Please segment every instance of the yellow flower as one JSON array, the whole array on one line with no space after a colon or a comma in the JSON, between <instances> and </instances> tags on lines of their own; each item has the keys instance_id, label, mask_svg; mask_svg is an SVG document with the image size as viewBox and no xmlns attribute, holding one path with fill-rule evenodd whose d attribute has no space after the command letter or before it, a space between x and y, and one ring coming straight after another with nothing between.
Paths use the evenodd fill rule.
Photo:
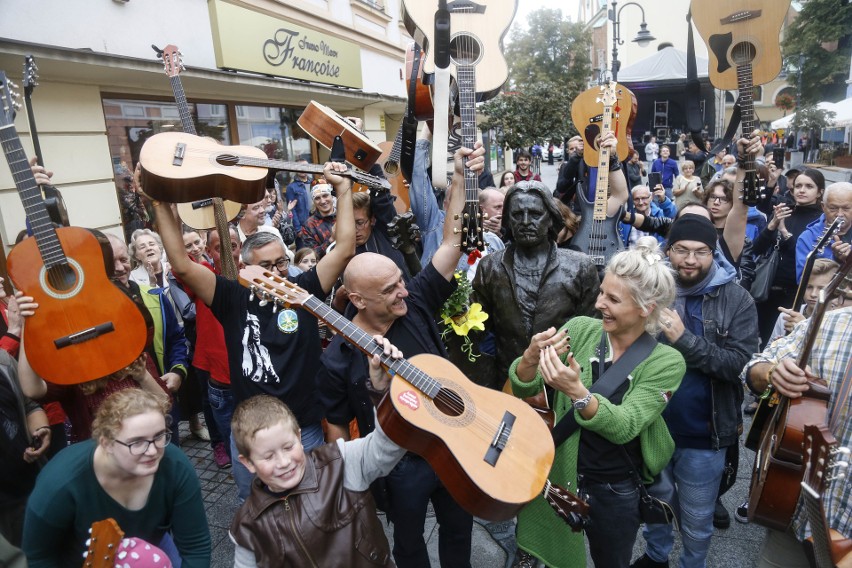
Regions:
<instances>
[{"instance_id":1,"label":"yellow flower","mask_svg":"<svg viewBox=\"0 0 852 568\"><path fill-rule=\"evenodd\" d=\"M482 306L478 303L472 303L467 313L454 317L445 317L443 321L446 325L451 325L455 333L460 336L467 336L469 332L473 329L484 331L484 323L489 317L487 313L482 310Z\"/></svg>"}]
</instances>

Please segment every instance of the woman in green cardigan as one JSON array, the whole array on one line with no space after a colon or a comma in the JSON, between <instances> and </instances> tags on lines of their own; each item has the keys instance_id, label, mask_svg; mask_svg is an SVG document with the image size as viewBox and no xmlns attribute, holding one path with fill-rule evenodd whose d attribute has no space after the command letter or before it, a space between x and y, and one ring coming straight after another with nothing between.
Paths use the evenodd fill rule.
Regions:
<instances>
[{"instance_id":1,"label":"woman in green cardigan","mask_svg":"<svg viewBox=\"0 0 852 568\"><path fill-rule=\"evenodd\" d=\"M614 362L646 331L653 335L659 331L660 312L675 299L675 279L659 253L654 237L643 237L634 249L615 254L607 268L595 306L603 320L575 316L558 331L552 328L533 337L530 345L509 370L514 394L521 397L533 396L547 386L555 392L553 407L558 420L572 411L580 427L558 447L549 479L555 483L577 489L590 505L590 518L585 530L595 566L609 568L628 567L639 524L639 491L633 475L634 468L647 481L662 470L673 454L674 444L660 414L679 385L686 368L682 356L670 346L657 344L651 354L638 364L609 399L588 391L599 375L599 349L605 333L604 371ZM534 566L537 559L554 568L584 567L586 560L582 537L572 531L539 496L519 514L517 535L519 550L515 566Z\"/></svg>"}]
</instances>

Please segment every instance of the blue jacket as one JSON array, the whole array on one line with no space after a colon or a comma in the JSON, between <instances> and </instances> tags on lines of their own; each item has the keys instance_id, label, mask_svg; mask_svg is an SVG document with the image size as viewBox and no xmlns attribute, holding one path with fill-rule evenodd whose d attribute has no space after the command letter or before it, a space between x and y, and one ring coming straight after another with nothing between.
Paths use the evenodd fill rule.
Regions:
<instances>
[{"instance_id":1,"label":"blue jacket","mask_svg":"<svg viewBox=\"0 0 852 568\"><path fill-rule=\"evenodd\" d=\"M662 175L662 185L667 189L671 189L673 186L673 181L679 174L679 169L677 165L677 160L669 158L664 162L660 157L653 162L650 172L660 172Z\"/></svg>"},{"instance_id":2,"label":"blue jacket","mask_svg":"<svg viewBox=\"0 0 852 568\"><path fill-rule=\"evenodd\" d=\"M796 283L800 281L807 256L813 248L825 229L825 214L822 214L819 218L807 225L806 229L800 235L796 244ZM835 260L832 249L829 243L817 258L825 258ZM842 241L848 243L852 240L852 229L840 238Z\"/></svg>"},{"instance_id":3,"label":"blue jacket","mask_svg":"<svg viewBox=\"0 0 852 568\"><path fill-rule=\"evenodd\" d=\"M293 226L297 234L309 217L312 201L309 188L310 188L309 182L304 182L296 180L287 186L285 192L287 202L297 199L297 204L293 210Z\"/></svg>"},{"instance_id":4,"label":"blue jacket","mask_svg":"<svg viewBox=\"0 0 852 568\"><path fill-rule=\"evenodd\" d=\"M185 379L189 365L188 347L183 328L178 322L174 308L163 288L154 288L140 285L141 296L154 321L155 334L153 340L158 370L163 374L180 369Z\"/></svg>"},{"instance_id":5,"label":"blue jacket","mask_svg":"<svg viewBox=\"0 0 852 568\"><path fill-rule=\"evenodd\" d=\"M677 213L677 208L672 200L667 197L662 203L658 203L652 199L650 206L650 213L649 217L657 218L666 217L674 219ZM619 231L625 247L629 247L629 236L632 225L621 223ZM665 236L657 233L649 233L656 237L660 244L665 243Z\"/></svg>"}]
</instances>

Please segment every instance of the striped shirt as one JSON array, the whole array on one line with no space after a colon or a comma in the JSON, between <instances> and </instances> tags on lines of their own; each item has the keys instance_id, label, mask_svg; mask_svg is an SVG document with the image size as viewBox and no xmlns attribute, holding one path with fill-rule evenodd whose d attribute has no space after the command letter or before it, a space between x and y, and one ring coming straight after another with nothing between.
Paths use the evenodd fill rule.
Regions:
<instances>
[{"instance_id":1,"label":"striped shirt","mask_svg":"<svg viewBox=\"0 0 852 568\"><path fill-rule=\"evenodd\" d=\"M837 407L836 395L839 390L852 354L852 308L842 308L826 314L817 334L808 362L814 375L826 381L832 393L828 408L827 422L833 419L837 426L833 432L839 446L851 447L852 443L852 398L847 399L842 408ZM852 536L852 484L845 479L838 479L831 482L824 496L824 508L827 513L829 526L847 537ZM789 335L769 344L763 352L755 356L745 367L740 379L745 379L751 367L758 363L774 363L785 358L796 358L803 346L809 320L805 320L796 325ZM800 501L793 519L793 528L800 541L810 535L806 514Z\"/></svg>"}]
</instances>

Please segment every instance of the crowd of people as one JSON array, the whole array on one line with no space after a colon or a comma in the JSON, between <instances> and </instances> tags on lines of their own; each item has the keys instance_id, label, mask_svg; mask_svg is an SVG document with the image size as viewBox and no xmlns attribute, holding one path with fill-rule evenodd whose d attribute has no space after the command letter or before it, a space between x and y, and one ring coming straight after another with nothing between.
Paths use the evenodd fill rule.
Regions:
<instances>
[{"instance_id":1,"label":"crowd of people","mask_svg":"<svg viewBox=\"0 0 852 568\"><path fill-rule=\"evenodd\" d=\"M584 248L583 217L595 201L597 168L586 165L582 138L568 138L555 187L549 189L531 167L543 149L518 152L515 169L491 176L480 144L456 151L452 181L442 204L429 176L430 135L427 127L416 144L409 199L420 232L415 259L397 249L388 227L396 215L393 194L379 188L355 194L344 164L328 162L321 176L276 174L261 200L245 206L226 234L184 226L175 205L147 197L138 169L129 187L135 207L151 212L124 239L110 233L104 259L109 276L145 316L149 341L132 364L96 381L61 386L44 380L32 369L22 337L40 307L25 291L0 296L4 326L0 344L4 468L0 522L3 551L21 549L30 566L68 566L80 561L93 522L112 517L129 538L119 545L129 560L144 549L171 566L210 566L211 542L198 476L180 447L179 422L188 421L191 434L209 443L217 466L232 471L238 504L230 528L235 566L430 566L424 532L428 504L436 511L441 566L471 566L473 515L460 506L426 459L395 444L376 413L392 379L379 355L367 356L304 309L256 297L224 270L225 262L261 268L274 278L287 280L352 321L387 359L425 354L453 358L439 314L460 288L472 290L462 303L488 314L470 340L477 355L493 361L493 371L477 382L522 398L544 397L557 418L551 482L573 488L591 508L582 532L573 532L540 496L522 508L504 545L515 566L585 567L587 547L596 567L669 567L676 527L682 544L680 568L705 567L714 526L731 522L720 500L752 404L745 394L800 397L813 377L823 378L832 394L827 418L841 444L850 444L850 401L838 393L850 380L849 312L844 293L832 299L805 369L795 364L821 291L850 254L852 183L831 184L815 169L788 169L775 165L758 135L745 137L713 156L682 138L675 156L651 138L644 150L647 164L634 154L623 164L611 152L606 210L619 251L600 263ZM801 543L810 531L800 510L788 532L768 531L759 566L808 566ZM483 244L480 254L461 253L466 168L478 178ZM677 496L675 525L646 520L641 505L648 484L663 475L673 480ZM793 306L806 258L823 232L838 216L845 220L809 272L804 305ZM831 528L850 535L849 492L834 483L825 497ZM752 208L742 202L746 157L766 168L764 197ZM749 290L761 259L777 249L781 257L767 296L756 303ZM393 527L389 544L376 511L382 509ZM51 173L33 163L36 181L49 183ZM642 524L643 556L631 558ZM618 140L609 132L599 144L614 150Z\"/></svg>"}]
</instances>

